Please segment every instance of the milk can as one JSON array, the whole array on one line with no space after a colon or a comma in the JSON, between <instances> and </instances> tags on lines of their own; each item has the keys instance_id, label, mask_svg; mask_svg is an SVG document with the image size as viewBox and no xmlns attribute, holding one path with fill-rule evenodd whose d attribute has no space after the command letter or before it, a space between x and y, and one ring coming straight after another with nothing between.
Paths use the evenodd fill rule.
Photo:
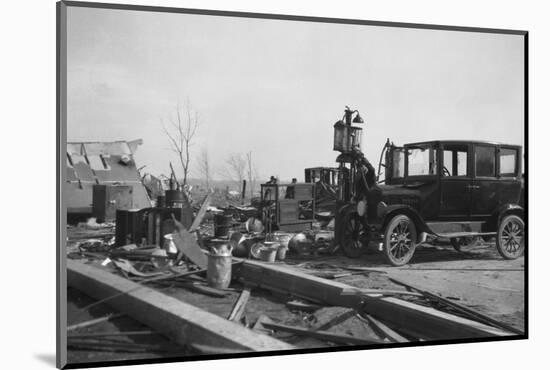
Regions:
<instances>
[{"instance_id":1,"label":"milk can","mask_svg":"<svg viewBox=\"0 0 550 370\"><path fill-rule=\"evenodd\" d=\"M208 255L207 276L208 285L215 288L224 289L230 285L232 268L232 246L226 241L213 239L211 242L210 251Z\"/></svg>"}]
</instances>

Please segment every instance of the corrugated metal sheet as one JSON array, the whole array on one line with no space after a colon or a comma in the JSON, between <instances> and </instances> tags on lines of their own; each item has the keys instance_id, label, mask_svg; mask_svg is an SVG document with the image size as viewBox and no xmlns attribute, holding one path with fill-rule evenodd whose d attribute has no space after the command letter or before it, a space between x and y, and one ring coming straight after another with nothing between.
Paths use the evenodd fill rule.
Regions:
<instances>
[{"instance_id":1,"label":"corrugated metal sheet","mask_svg":"<svg viewBox=\"0 0 550 370\"><path fill-rule=\"evenodd\" d=\"M133 186L133 208L140 208L150 207L151 203L146 190L141 181L133 156L138 146L142 144L142 139L129 142L124 141L108 142L75 142L67 143L67 176L65 184L65 194L67 201L69 213L91 213L92 207L92 192L94 184L128 185Z\"/></svg>"}]
</instances>

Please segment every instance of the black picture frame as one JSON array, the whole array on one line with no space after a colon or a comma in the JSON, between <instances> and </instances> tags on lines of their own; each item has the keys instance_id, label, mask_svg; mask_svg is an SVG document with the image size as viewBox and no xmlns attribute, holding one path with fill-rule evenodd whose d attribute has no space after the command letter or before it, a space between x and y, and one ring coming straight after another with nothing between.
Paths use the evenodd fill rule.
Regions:
<instances>
[{"instance_id":1,"label":"black picture frame","mask_svg":"<svg viewBox=\"0 0 550 370\"><path fill-rule=\"evenodd\" d=\"M528 315L529 289L528 279L529 263L528 248L525 249L524 291L525 329L523 334L500 337L428 341L413 343L396 343L376 345L321 349L306 349L252 353L206 355L156 359L146 359L70 364L66 363L67 329L67 286L65 245L67 220L66 215L67 204L63 194L63 184L66 177L65 158L67 139L67 86L67 8L71 7L108 9L132 11L204 15L228 17L342 24L351 25L394 27L398 28L517 35L524 36L524 107L528 107L529 103L528 69L529 63L529 31L520 30L499 29L393 22L287 15L181 8L70 1L57 2L57 95L56 99L57 125L57 154L56 158L57 196L57 242L56 261L57 277L56 281L57 299L57 309L56 356L58 368L78 368L189 361L198 361L219 359L300 354L309 354L325 352L351 351L381 348L416 347L416 346L520 340L529 338L529 319ZM529 150L529 120L528 109L524 108L524 126L525 140L524 145L525 223L526 228L525 242L528 246L529 226L528 218Z\"/></svg>"}]
</instances>

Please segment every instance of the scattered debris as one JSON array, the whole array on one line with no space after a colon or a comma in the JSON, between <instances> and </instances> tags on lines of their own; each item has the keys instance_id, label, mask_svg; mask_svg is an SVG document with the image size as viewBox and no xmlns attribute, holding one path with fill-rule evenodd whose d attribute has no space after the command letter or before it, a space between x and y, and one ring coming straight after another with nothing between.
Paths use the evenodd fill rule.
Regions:
<instances>
[{"instance_id":1,"label":"scattered debris","mask_svg":"<svg viewBox=\"0 0 550 370\"><path fill-rule=\"evenodd\" d=\"M125 272L132 275L142 277L151 277L165 275L167 274L164 272L160 272L144 273L137 271L131 263L127 260L121 259L117 259L119 260L114 260L112 261L115 266Z\"/></svg>"},{"instance_id":2,"label":"scattered debris","mask_svg":"<svg viewBox=\"0 0 550 370\"><path fill-rule=\"evenodd\" d=\"M466 315L474 320L485 323L485 324L495 326L502 329L519 335L523 334L523 332L506 324L505 324L469 308L427 291L426 291L405 283L393 278L390 278L391 281L395 283L406 287L406 288L414 290L431 299L433 299L450 307L462 314Z\"/></svg>"},{"instance_id":3,"label":"scattered debris","mask_svg":"<svg viewBox=\"0 0 550 370\"><path fill-rule=\"evenodd\" d=\"M245 287L242 291L234 305L227 319L231 321L235 321L236 322L240 321L245 310L246 305L250 296L251 291L251 287Z\"/></svg>"},{"instance_id":4,"label":"scattered debris","mask_svg":"<svg viewBox=\"0 0 550 370\"><path fill-rule=\"evenodd\" d=\"M380 335L386 338L391 342L398 343L409 342L409 340L399 334L380 321L376 319L372 316L368 314L364 314L364 316L372 326L376 330L380 333ZM364 320L362 315L357 314L357 318Z\"/></svg>"},{"instance_id":5,"label":"scattered debris","mask_svg":"<svg viewBox=\"0 0 550 370\"><path fill-rule=\"evenodd\" d=\"M378 338L373 337L369 339L358 338L350 336L331 333L332 332L318 330L316 331L284 325L272 323L262 322L264 328L291 333L304 336L307 336L325 341L336 343L352 345L364 345L382 343L382 341Z\"/></svg>"},{"instance_id":6,"label":"scattered debris","mask_svg":"<svg viewBox=\"0 0 550 370\"><path fill-rule=\"evenodd\" d=\"M310 313L315 311L323 307L323 306L318 304L306 302L299 300L291 300L286 303L287 308L292 311L299 311L308 312Z\"/></svg>"},{"instance_id":7,"label":"scattered debris","mask_svg":"<svg viewBox=\"0 0 550 370\"><path fill-rule=\"evenodd\" d=\"M115 314L110 314L106 316L100 318L89 320L76 324L71 325L67 327L67 331L70 331L94 325L107 321L114 320L114 319L126 316L124 313L119 313Z\"/></svg>"},{"instance_id":8,"label":"scattered debris","mask_svg":"<svg viewBox=\"0 0 550 370\"><path fill-rule=\"evenodd\" d=\"M79 338L87 338L106 337L129 336L155 335L158 335L158 333L150 330L144 330L140 331L126 331L104 332L89 333L77 334L71 334L67 336L68 340Z\"/></svg>"}]
</instances>

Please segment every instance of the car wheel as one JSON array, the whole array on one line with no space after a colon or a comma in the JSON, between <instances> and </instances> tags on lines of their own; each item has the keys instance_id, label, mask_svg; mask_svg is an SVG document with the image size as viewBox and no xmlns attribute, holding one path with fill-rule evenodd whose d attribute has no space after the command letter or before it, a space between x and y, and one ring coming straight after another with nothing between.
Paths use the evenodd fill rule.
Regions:
<instances>
[{"instance_id":1,"label":"car wheel","mask_svg":"<svg viewBox=\"0 0 550 370\"><path fill-rule=\"evenodd\" d=\"M508 215L503 218L499 225L496 238L496 243L497 249L503 258L508 259L515 259L521 256L524 251L524 223L522 219L515 215Z\"/></svg>"},{"instance_id":2,"label":"car wheel","mask_svg":"<svg viewBox=\"0 0 550 370\"><path fill-rule=\"evenodd\" d=\"M364 252L366 228L360 216L355 213L350 213L344 218L343 235L341 242L343 252L347 257L354 258L358 258Z\"/></svg>"},{"instance_id":3,"label":"car wheel","mask_svg":"<svg viewBox=\"0 0 550 370\"><path fill-rule=\"evenodd\" d=\"M384 252L387 259L393 266L401 266L409 262L413 255L416 247L416 227L410 218L405 215L397 215L390 220L385 230L384 237Z\"/></svg>"},{"instance_id":4,"label":"car wheel","mask_svg":"<svg viewBox=\"0 0 550 370\"><path fill-rule=\"evenodd\" d=\"M462 237L458 238L451 238L450 240L451 244L455 250L459 252L462 252L466 249L473 247L477 245L479 241L479 237Z\"/></svg>"}]
</instances>

